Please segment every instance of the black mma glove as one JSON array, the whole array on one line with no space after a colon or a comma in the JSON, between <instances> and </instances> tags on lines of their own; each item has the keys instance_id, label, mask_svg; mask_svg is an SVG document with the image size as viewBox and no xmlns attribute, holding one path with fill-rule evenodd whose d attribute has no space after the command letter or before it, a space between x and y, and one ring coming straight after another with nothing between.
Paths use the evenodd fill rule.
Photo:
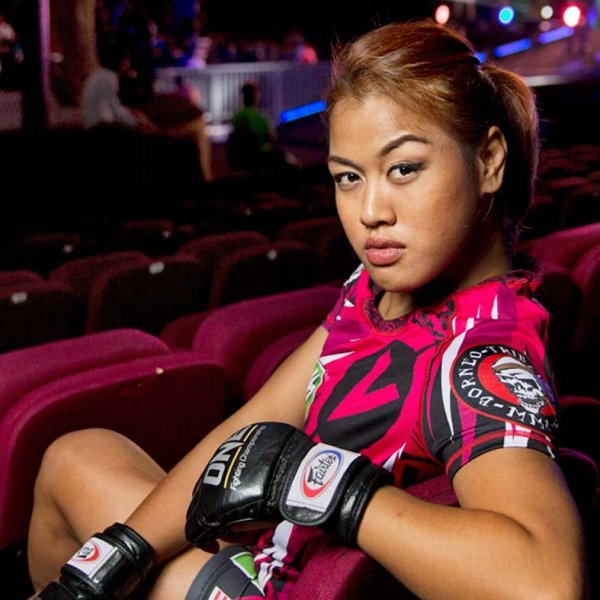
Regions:
<instances>
[{"instance_id":1,"label":"black mma glove","mask_svg":"<svg viewBox=\"0 0 600 600\"><path fill-rule=\"evenodd\" d=\"M59 580L51 583L34 598L42 600L120 600L134 590L144 579L154 564L156 557L153 549L141 536L128 526L117 523L103 531L92 536L62 568Z\"/></svg>"},{"instance_id":2,"label":"black mma glove","mask_svg":"<svg viewBox=\"0 0 600 600\"><path fill-rule=\"evenodd\" d=\"M282 517L295 524L317 526L349 545L355 545L358 527L367 504L376 489L384 485L393 483L393 476L385 469L372 463L368 457L321 443L315 444L306 434L287 424L266 422L254 424L236 432L219 447L202 474L194 489L192 501L187 513L186 538L200 548L212 540L246 529L280 521Z\"/></svg>"}]
</instances>

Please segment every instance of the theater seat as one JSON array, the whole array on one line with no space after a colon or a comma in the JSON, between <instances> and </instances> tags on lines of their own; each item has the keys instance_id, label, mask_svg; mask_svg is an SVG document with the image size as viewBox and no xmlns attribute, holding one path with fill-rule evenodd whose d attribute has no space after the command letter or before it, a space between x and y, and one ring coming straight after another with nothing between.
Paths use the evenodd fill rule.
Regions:
<instances>
[{"instance_id":1,"label":"theater seat","mask_svg":"<svg viewBox=\"0 0 600 600\"><path fill-rule=\"evenodd\" d=\"M9 408L0 421L0 550L24 540L32 507L34 482L45 450L59 436L75 430L96 427L111 429L124 434L142 447L166 469L170 468L206 434L223 420L227 403L228 384L223 369L190 353L174 353L148 357L71 374L31 390L23 395Z\"/></svg>"},{"instance_id":2,"label":"theater seat","mask_svg":"<svg viewBox=\"0 0 600 600\"><path fill-rule=\"evenodd\" d=\"M70 337L78 333L74 327L77 298L71 290L63 284L42 280L21 282L10 284L0 287L0 353Z\"/></svg>"},{"instance_id":3,"label":"theater seat","mask_svg":"<svg viewBox=\"0 0 600 600\"><path fill-rule=\"evenodd\" d=\"M219 261L213 274L209 307L215 308L246 299L304 288L315 285L316 281L318 261L316 251L302 242L275 242L267 247L260 246L239 250L228 255Z\"/></svg>"},{"instance_id":4,"label":"theater seat","mask_svg":"<svg viewBox=\"0 0 600 600\"><path fill-rule=\"evenodd\" d=\"M528 241L520 246L521 250L530 254L543 263L550 263L562 266L570 272L575 269L579 260L590 250L600 244L600 222L592 224L558 231L543 237Z\"/></svg>"},{"instance_id":5,"label":"theater seat","mask_svg":"<svg viewBox=\"0 0 600 600\"><path fill-rule=\"evenodd\" d=\"M236 400L240 398L243 382L248 370L260 352L275 340L290 332L311 327L316 328L334 306L339 296L339 290L332 286L316 286L310 288L237 302L214 310L206 317L197 330L192 345L193 351L206 360L212 360L223 367L232 383L232 394Z\"/></svg>"},{"instance_id":6,"label":"theater seat","mask_svg":"<svg viewBox=\"0 0 600 600\"><path fill-rule=\"evenodd\" d=\"M108 247L111 251L137 251L154 257L172 254L178 251L179 244L178 233L174 223L166 219L153 219L138 221L123 221L112 233L107 243Z\"/></svg>"},{"instance_id":7,"label":"theater seat","mask_svg":"<svg viewBox=\"0 0 600 600\"><path fill-rule=\"evenodd\" d=\"M563 211L562 223L564 228L570 228L600 222L600 183L588 183L570 194L566 199Z\"/></svg>"},{"instance_id":8,"label":"theater seat","mask_svg":"<svg viewBox=\"0 0 600 600\"><path fill-rule=\"evenodd\" d=\"M348 241L338 217L334 216L323 216L292 222L285 226L277 233L276 240L281 241L294 241L307 244L316 250L319 262L317 278L317 282L322 283L337 280L345 280L358 266L359 262Z\"/></svg>"},{"instance_id":9,"label":"theater seat","mask_svg":"<svg viewBox=\"0 0 600 600\"><path fill-rule=\"evenodd\" d=\"M257 231L233 231L203 236L193 239L187 242L181 246L180 252L184 254L189 254L200 260L207 270L210 278L211 277L218 262L227 255L240 249L258 246L265 247L269 245L269 239L263 234Z\"/></svg>"},{"instance_id":10,"label":"theater seat","mask_svg":"<svg viewBox=\"0 0 600 600\"><path fill-rule=\"evenodd\" d=\"M598 245L582 256L573 271L573 277L582 292L581 308L577 316L577 324L573 342L574 355L577 361L577 375L580 384L578 393L600 397L600 383L596 371L600 358L600 245Z\"/></svg>"},{"instance_id":11,"label":"theater seat","mask_svg":"<svg viewBox=\"0 0 600 600\"><path fill-rule=\"evenodd\" d=\"M182 316L166 324L163 328L160 334L160 338L173 349L181 349L188 350L192 349L194 339L197 331L201 324L212 311L211 309Z\"/></svg>"},{"instance_id":12,"label":"theater seat","mask_svg":"<svg viewBox=\"0 0 600 600\"><path fill-rule=\"evenodd\" d=\"M33 281L41 281L43 280L42 276L32 271L24 270L13 270L11 271L0 271L0 287L17 283L21 283Z\"/></svg>"},{"instance_id":13,"label":"theater seat","mask_svg":"<svg viewBox=\"0 0 600 600\"><path fill-rule=\"evenodd\" d=\"M77 234L58 232L50 232L31 236L17 243L10 254L9 261L13 268L30 270L45 276L53 269L70 260L95 253L98 249L96 241L90 240L84 240Z\"/></svg>"},{"instance_id":14,"label":"theater seat","mask_svg":"<svg viewBox=\"0 0 600 600\"><path fill-rule=\"evenodd\" d=\"M560 423L559 436L560 444L578 451L588 456L600 467L600 410L600 399L590 397L565 395L558 397ZM600 518L600 487L598 493L598 515ZM597 543L600 544L600 537Z\"/></svg>"},{"instance_id":15,"label":"theater seat","mask_svg":"<svg viewBox=\"0 0 600 600\"><path fill-rule=\"evenodd\" d=\"M48 278L53 281L57 281L68 285L77 295L82 300L86 300L92 280L105 270L112 267L134 261L147 260L147 256L140 252L136 251L120 251L106 254L99 254L67 262L50 272Z\"/></svg>"},{"instance_id":16,"label":"theater seat","mask_svg":"<svg viewBox=\"0 0 600 600\"><path fill-rule=\"evenodd\" d=\"M326 232L342 230L342 227L338 216L324 216L322 217L315 217L289 223L278 231L276 237L276 241L294 241L306 243L314 247L316 247L323 234Z\"/></svg>"},{"instance_id":17,"label":"theater seat","mask_svg":"<svg viewBox=\"0 0 600 600\"><path fill-rule=\"evenodd\" d=\"M315 325L309 327L295 330L277 339L260 352L248 371L243 383L242 395L244 401L249 400L262 386L283 361L315 331Z\"/></svg>"},{"instance_id":18,"label":"theater seat","mask_svg":"<svg viewBox=\"0 0 600 600\"><path fill-rule=\"evenodd\" d=\"M578 318L581 307L581 293L571 274L563 267L549 263L543 266L540 284L536 290L536 297L551 315L548 336L548 353L554 367L555 381L559 393L567 392L572 382L573 368L573 361L572 346Z\"/></svg>"},{"instance_id":19,"label":"theater seat","mask_svg":"<svg viewBox=\"0 0 600 600\"><path fill-rule=\"evenodd\" d=\"M205 271L199 261L189 255L174 255L155 260L137 261L108 268L95 278L90 289L87 308L86 332L90 333L120 327L132 327L158 335L166 324L178 317L205 309L208 295L208 283Z\"/></svg>"},{"instance_id":20,"label":"theater seat","mask_svg":"<svg viewBox=\"0 0 600 600\"><path fill-rule=\"evenodd\" d=\"M149 356L168 354L170 350L167 345L157 338L141 331L130 329L118 329L29 347L0 355L0 419L19 398L35 388L61 378L90 369Z\"/></svg>"}]
</instances>

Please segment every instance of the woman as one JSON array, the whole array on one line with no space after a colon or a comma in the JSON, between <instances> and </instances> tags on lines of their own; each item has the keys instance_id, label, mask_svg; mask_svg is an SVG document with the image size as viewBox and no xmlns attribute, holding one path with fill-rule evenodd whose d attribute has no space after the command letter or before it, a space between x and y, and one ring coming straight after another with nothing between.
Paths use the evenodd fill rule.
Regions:
<instances>
[{"instance_id":1,"label":"woman","mask_svg":"<svg viewBox=\"0 0 600 600\"><path fill-rule=\"evenodd\" d=\"M361 265L344 286L339 302L318 330L278 369L254 398L217 428L166 476L141 450L112 432L96 430L69 434L49 447L38 480L29 543L31 573L38 589L57 576L62 563L94 532L121 521L102 536L118 565L103 562L95 575L82 575L77 562L92 546L86 545L42 598L69 589L85 589L80 597L120 597L135 586L155 564L160 564L146 597L195 600L219 597L287 597L304 565L331 534L366 551L421 598L583 598L585 583L582 534L576 508L554 460L555 402L544 344L548 315L531 297L534 275L511 269L510 258L520 221L528 205L537 161L537 117L532 94L516 76L478 62L469 43L451 31L427 22L387 25L358 39L338 55L328 102L330 154L328 164L335 183L338 214ZM251 550L232 545L215 555L187 547L184 533L185 515L197 480L187 520L188 538L203 547L239 522L287 519L265 532ZM445 471L451 476L461 509L432 505L408 495L402 488ZM321 507L293 504L297 476L307 485L330 485L334 496ZM236 503L251 496L254 483L272 491L258 490L258 502L270 498L250 515ZM255 450L260 446L262 463L273 463L279 484L262 481ZM341 481L326 474L333 455L351 461ZM329 444L324 463L305 462L317 441ZM226 491L219 487L225 467L234 482ZM232 565L233 555L247 560L245 571ZM89 469L92 447L97 458ZM104 591L88 595L91 586Z\"/></svg>"}]
</instances>

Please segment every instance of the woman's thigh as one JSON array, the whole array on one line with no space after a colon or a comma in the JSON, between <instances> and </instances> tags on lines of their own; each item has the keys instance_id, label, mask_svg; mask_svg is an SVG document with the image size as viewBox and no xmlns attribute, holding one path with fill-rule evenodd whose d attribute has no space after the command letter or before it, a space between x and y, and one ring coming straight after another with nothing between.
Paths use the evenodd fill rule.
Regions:
<instances>
[{"instance_id":1,"label":"woman's thigh","mask_svg":"<svg viewBox=\"0 0 600 600\"><path fill-rule=\"evenodd\" d=\"M55 442L48 450L44 458L38 483L47 486L55 501L68 521L73 532L80 541L84 541L92 534L118 521L124 521L161 480L165 475L164 470L147 454L129 439L115 432L101 429L89 429L68 434Z\"/></svg>"},{"instance_id":2,"label":"woman's thigh","mask_svg":"<svg viewBox=\"0 0 600 600\"><path fill-rule=\"evenodd\" d=\"M165 476L164 470L140 448L124 436L108 430L90 429L67 434L54 442L45 454L36 483L34 508L31 521L28 543L30 569L34 583L39 586L56 577L61 566L90 536L116 522L123 522Z\"/></svg>"}]
</instances>

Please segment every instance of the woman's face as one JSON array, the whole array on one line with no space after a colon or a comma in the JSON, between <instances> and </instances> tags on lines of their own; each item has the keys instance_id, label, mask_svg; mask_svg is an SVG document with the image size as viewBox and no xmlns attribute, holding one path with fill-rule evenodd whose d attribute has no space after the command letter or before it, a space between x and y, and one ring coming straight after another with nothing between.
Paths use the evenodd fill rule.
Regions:
<instances>
[{"instance_id":1,"label":"woman's face","mask_svg":"<svg viewBox=\"0 0 600 600\"><path fill-rule=\"evenodd\" d=\"M328 165L335 182L337 210L351 245L377 285L388 291L411 293L449 273L460 288L470 284L471 271L470 242L481 213L479 206L482 190L478 160L470 168L458 142L433 122L405 111L386 96L372 95L362 100L345 99L336 104L330 118L330 151Z\"/></svg>"}]
</instances>

